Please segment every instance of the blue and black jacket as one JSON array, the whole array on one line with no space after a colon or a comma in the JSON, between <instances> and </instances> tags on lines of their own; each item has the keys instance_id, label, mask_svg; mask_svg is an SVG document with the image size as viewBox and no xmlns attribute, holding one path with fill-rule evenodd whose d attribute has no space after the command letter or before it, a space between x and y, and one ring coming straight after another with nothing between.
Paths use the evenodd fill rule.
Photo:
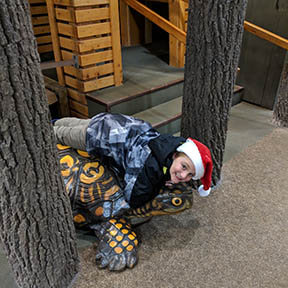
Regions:
<instances>
[{"instance_id":1,"label":"blue and black jacket","mask_svg":"<svg viewBox=\"0 0 288 288\"><path fill-rule=\"evenodd\" d=\"M170 179L169 170L173 160L172 156L178 146L186 140L181 137L176 137L169 135L161 135L148 123L142 120L127 115L106 113L100 113L92 118L87 129L86 138L86 150L91 155L99 155L105 158L115 169L118 175L122 180L122 188L124 191L125 198L132 208L139 207L155 197L159 192L161 186L165 184L165 181Z\"/></svg>"}]
</instances>

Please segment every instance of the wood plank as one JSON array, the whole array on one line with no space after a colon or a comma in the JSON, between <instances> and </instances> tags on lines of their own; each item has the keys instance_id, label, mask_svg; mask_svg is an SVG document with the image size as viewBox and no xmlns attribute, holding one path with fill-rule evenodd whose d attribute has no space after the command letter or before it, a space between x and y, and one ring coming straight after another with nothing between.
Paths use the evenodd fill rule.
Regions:
<instances>
[{"instance_id":1,"label":"wood plank","mask_svg":"<svg viewBox=\"0 0 288 288\"><path fill-rule=\"evenodd\" d=\"M169 35L169 65L171 66L178 67L178 44L177 46L178 40L170 34ZM178 26L178 19L179 9L178 2L176 1L170 1L169 4L168 8L169 12L169 21L176 26Z\"/></svg>"},{"instance_id":2,"label":"wood plank","mask_svg":"<svg viewBox=\"0 0 288 288\"><path fill-rule=\"evenodd\" d=\"M72 51L77 51L80 53L86 52L93 51L105 48L108 48L112 46L112 41L111 36L102 37L89 39L81 40L75 40L68 38L59 36L60 45L61 47Z\"/></svg>"},{"instance_id":3,"label":"wood plank","mask_svg":"<svg viewBox=\"0 0 288 288\"><path fill-rule=\"evenodd\" d=\"M87 105L85 105L76 101L75 101L71 99L70 98L69 103L70 109L74 110L84 115L87 115L88 117L88 109Z\"/></svg>"},{"instance_id":4,"label":"wood plank","mask_svg":"<svg viewBox=\"0 0 288 288\"><path fill-rule=\"evenodd\" d=\"M188 10L185 10L185 20L187 23L188 19Z\"/></svg>"},{"instance_id":5,"label":"wood plank","mask_svg":"<svg viewBox=\"0 0 288 288\"><path fill-rule=\"evenodd\" d=\"M112 47L113 58L114 72L114 84L117 86L121 85L123 81L122 68L122 63L121 46L120 37L119 16L119 12L118 1L111 1L110 4L111 25Z\"/></svg>"},{"instance_id":6,"label":"wood plank","mask_svg":"<svg viewBox=\"0 0 288 288\"><path fill-rule=\"evenodd\" d=\"M61 117L66 117L70 115L70 113L68 101L68 95L67 88L60 85L57 81L46 76L43 76L45 85L46 88L52 91L56 94L58 101L58 105L59 115Z\"/></svg>"},{"instance_id":7,"label":"wood plank","mask_svg":"<svg viewBox=\"0 0 288 288\"><path fill-rule=\"evenodd\" d=\"M73 19L74 21L73 12L71 10L59 8L55 8L55 16L57 20L61 20L69 22L74 22Z\"/></svg>"},{"instance_id":8,"label":"wood plank","mask_svg":"<svg viewBox=\"0 0 288 288\"><path fill-rule=\"evenodd\" d=\"M93 21L108 19L110 18L110 13L109 8L105 7L103 8L87 9L79 10L75 10L75 22L77 23ZM114 1L110 2L113 3Z\"/></svg>"},{"instance_id":9,"label":"wood plank","mask_svg":"<svg viewBox=\"0 0 288 288\"><path fill-rule=\"evenodd\" d=\"M102 37L84 40L79 40L78 43L78 48L80 53L85 52L91 51L99 49L108 48L112 46L112 40L111 36L104 36L106 37Z\"/></svg>"},{"instance_id":10,"label":"wood plank","mask_svg":"<svg viewBox=\"0 0 288 288\"><path fill-rule=\"evenodd\" d=\"M88 117L88 115L83 115L77 112L78 111L71 110L71 112L70 112L72 117L74 117L83 119L87 119Z\"/></svg>"},{"instance_id":11,"label":"wood plank","mask_svg":"<svg viewBox=\"0 0 288 288\"><path fill-rule=\"evenodd\" d=\"M155 24L170 34L171 34L180 41L185 44L186 42L186 33L174 25L164 18L160 16L156 13L138 1L136 0L121 0L123 1L138 12L143 15Z\"/></svg>"},{"instance_id":12,"label":"wood plank","mask_svg":"<svg viewBox=\"0 0 288 288\"><path fill-rule=\"evenodd\" d=\"M58 5L67 6L78 7L87 6L96 5L109 4L109 1L111 0L54 0L54 3Z\"/></svg>"},{"instance_id":13,"label":"wood plank","mask_svg":"<svg viewBox=\"0 0 288 288\"><path fill-rule=\"evenodd\" d=\"M122 1L119 2L120 23L121 41L122 46L131 46L131 42L130 23L130 13L129 9L130 9L128 5Z\"/></svg>"},{"instance_id":14,"label":"wood plank","mask_svg":"<svg viewBox=\"0 0 288 288\"><path fill-rule=\"evenodd\" d=\"M103 62L107 61L111 61L113 59L112 50L105 50L107 51L102 51L100 52L82 55L79 55L79 65L83 67L86 66ZM73 53L63 50L61 51L62 55L62 58L65 60L69 60L73 58Z\"/></svg>"},{"instance_id":15,"label":"wood plank","mask_svg":"<svg viewBox=\"0 0 288 288\"><path fill-rule=\"evenodd\" d=\"M58 62L62 60L61 57L60 46L59 42L57 25L56 20L54 6L53 1L55 0L46 0L47 7L49 19L51 34L52 42L54 57L55 61ZM63 69L62 67L58 67L56 68L57 74L57 76L59 84L64 86L65 84Z\"/></svg>"},{"instance_id":16,"label":"wood plank","mask_svg":"<svg viewBox=\"0 0 288 288\"><path fill-rule=\"evenodd\" d=\"M111 33L111 31L110 22L103 22L105 23L100 23L84 25L76 26L76 38L81 38L99 35L103 34L107 34Z\"/></svg>"},{"instance_id":17,"label":"wood plank","mask_svg":"<svg viewBox=\"0 0 288 288\"><path fill-rule=\"evenodd\" d=\"M52 42L51 37L51 35L46 35L48 36L40 36L36 38L37 42L38 45L43 44L50 43Z\"/></svg>"},{"instance_id":18,"label":"wood plank","mask_svg":"<svg viewBox=\"0 0 288 288\"><path fill-rule=\"evenodd\" d=\"M49 21L48 16L41 16L37 17L32 17L32 24L35 25L45 24L49 24Z\"/></svg>"},{"instance_id":19,"label":"wood plank","mask_svg":"<svg viewBox=\"0 0 288 288\"><path fill-rule=\"evenodd\" d=\"M108 87L114 85L114 76L112 75L113 76L109 76L94 80L91 81L87 81L83 83L84 87L84 92L89 92L101 89L102 88Z\"/></svg>"},{"instance_id":20,"label":"wood plank","mask_svg":"<svg viewBox=\"0 0 288 288\"><path fill-rule=\"evenodd\" d=\"M29 3L32 4L46 3L46 0L29 0Z\"/></svg>"},{"instance_id":21,"label":"wood plank","mask_svg":"<svg viewBox=\"0 0 288 288\"><path fill-rule=\"evenodd\" d=\"M61 23L57 23L57 26L59 34L62 34L67 36L76 37L75 28L75 27L70 24Z\"/></svg>"},{"instance_id":22,"label":"wood plank","mask_svg":"<svg viewBox=\"0 0 288 288\"><path fill-rule=\"evenodd\" d=\"M183 32L185 29L185 23L186 19L185 16L185 12L187 5L186 3L181 0L179 0L179 23L178 28L180 28ZM179 51L178 58L178 67L184 67L185 61L186 41L185 43L181 43L178 39L178 47Z\"/></svg>"},{"instance_id":23,"label":"wood plank","mask_svg":"<svg viewBox=\"0 0 288 288\"><path fill-rule=\"evenodd\" d=\"M30 11L31 15L47 14L48 13L47 8L47 7L43 5L44 6L32 6L30 7Z\"/></svg>"},{"instance_id":24,"label":"wood plank","mask_svg":"<svg viewBox=\"0 0 288 288\"><path fill-rule=\"evenodd\" d=\"M69 60L73 58L73 53L68 51L62 50L61 51L62 59L65 60Z\"/></svg>"},{"instance_id":25,"label":"wood plank","mask_svg":"<svg viewBox=\"0 0 288 288\"><path fill-rule=\"evenodd\" d=\"M167 3L171 1L168 0L147 0L145 1L152 2L156 2Z\"/></svg>"},{"instance_id":26,"label":"wood plank","mask_svg":"<svg viewBox=\"0 0 288 288\"><path fill-rule=\"evenodd\" d=\"M103 77L103 78L93 80L84 82L66 75L65 77L66 85L67 85L78 90L80 92L89 92L101 89L102 88L114 85L114 76Z\"/></svg>"},{"instance_id":27,"label":"wood plank","mask_svg":"<svg viewBox=\"0 0 288 288\"><path fill-rule=\"evenodd\" d=\"M83 81L80 81L75 78L65 75L65 81L66 85L67 85L76 89L81 92L84 92L84 88Z\"/></svg>"},{"instance_id":28,"label":"wood plank","mask_svg":"<svg viewBox=\"0 0 288 288\"><path fill-rule=\"evenodd\" d=\"M71 88L67 88L69 97L83 104L87 105L87 102L86 95L76 90Z\"/></svg>"},{"instance_id":29,"label":"wood plank","mask_svg":"<svg viewBox=\"0 0 288 288\"><path fill-rule=\"evenodd\" d=\"M55 93L45 88L45 90L48 102L48 105L51 105L57 102L58 101Z\"/></svg>"},{"instance_id":30,"label":"wood plank","mask_svg":"<svg viewBox=\"0 0 288 288\"><path fill-rule=\"evenodd\" d=\"M85 68L81 70L81 76L83 80L93 79L93 78L113 73L113 68L114 70L113 63L108 63L103 65L87 68Z\"/></svg>"},{"instance_id":31,"label":"wood plank","mask_svg":"<svg viewBox=\"0 0 288 288\"><path fill-rule=\"evenodd\" d=\"M113 60L113 57L112 50L107 50L101 52L93 53L85 55L80 55L79 58L79 62L80 66L87 66L93 64L101 63L102 62L109 61Z\"/></svg>"},{"instance_id":32,"label":"wood plank","mask_svg":"<svg viewBox=\"0 0 288 288\"><path fill-rule=\"evenodd\" d=\"M169 64L172 66L177 67L179 68L184 67L185 44L180 42L180 41L170 34L169 35ZM169 18L170 22L176 26L183 31L184 31L185 27L185 11L186 3L180 0L177 0L169 2Z\"/></svg>"},{"instance_id":33,"label":"wood plank","mask_svg":"<svg viewBox=\"0 0 288 288\"><path fill-rule=\"evenodd\" d=\"M50 32L50 27L49 25L45 25L43 26L37 26L33 27L34 35L45 34L51 33Z\"/></svg>"},{"instance_id":34,"label":"wood plank","mask_svg":"<svg viewBox=\"0 0 288 288\"><path fill-rule=\"evenodd\" d=\"M72 51L77 51L77 42L69 38L59 36L61 37L59 37L60 47L63 48L68 49Z\"/></svg>"},{"instance_id":35,"label":"wood plank","mask_svg":"<svg viewBox=\"0 0 288 288\"><path fill-rule=\"evenodd\" d=\"M276 45L287 50L288 50L288 39L286 39L260 27L251 23L247 21L244 21L244 29L251 33Z\"/></svg>"},{"instance_id":36,"label":"wood plank","mask_svg":"<svg viewBox=\"0 0 288 288\"><path fill-rule=\"evenodd\" d=\"M83 80L80 75L80 69L76 69L75 67L71 66L65 66L64 68L63 66L64 73L67 74L68 74L77 78L78 79L79 79Z\"/></svg>"},{"instance_id":37,"label":"wood plank","mask_svg":"<svg viewBox=\"0 0 288 288\"><path fill-rule=\"evenodd\" d=\"M36 48L38 48L38 52L39 54L53 51L53 49L52 44L48 44L46 45L40 45Z\"/></svg>"},{"instance_id":38,"label":"wood plank","mask_svg":"<svg viewBox=\"0 0 288 288\"><path fill-rule=\"evenodd\" d=\"M95 5L99 5L110 4L110 1L112 0L74 0L73 2L73 6L76 7L86 6Z\"/></svg>"},{"instance_id":39,"label":"wood plank","mask_svg":"<svg viewBox=\"0 0 288 288\"><path fill-rule=\"evenodd\" d=\"M97 77L109 74L112 74L114 70L113 63L109 63L103 65L97 66L81 69L76 69L76 68L72 66L68 66L64 67L64 71L65 73L73 76L81 80L89 80L97 78Z\"/></svg>"}]
</instances>

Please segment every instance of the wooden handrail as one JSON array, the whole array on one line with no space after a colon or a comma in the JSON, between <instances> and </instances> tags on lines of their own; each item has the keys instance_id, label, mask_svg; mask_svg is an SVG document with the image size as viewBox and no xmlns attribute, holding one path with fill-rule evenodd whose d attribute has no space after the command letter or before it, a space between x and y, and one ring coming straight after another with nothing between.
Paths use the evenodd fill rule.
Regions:
<instances>
[{"instance_id":1,"label":"wooden handrail","mask_svg":"<svg viewBox=\"0 0 288 288\"><path fill-rule=\"evenodd\" d=\"M278 34L273 33L258 26L247 21L244 21L244 29L251 33L276 45L287 50L288 50L288 39L282 37L277 35ZM187 3L189 3L189 0L181 0Z\"/></svg>"},{"instance_id":2,"label":"wooden handrail","mask_svg":"<svg viewBox=\"0 0 288 288\"><path fill-rule=\"evenodd\" d=\"M123 1L132 8L144 16L152 22L173 36L181 42L185 44L186 44L186 34L184 31L172 24L167 20L156 13L150 9L146 6L136 0L121 0Z\"/></svg>"},{"instance_id":3,"label":"wooden handrail","mask_svg":"<svg viewBox=\"0 0 288 288\"><path fill-rule=\"evenodd\" d=\"M176 38L180 41L185 44L186 42L186 34L185 32L169 22L169 21L159 15L141 3L136 0L121 0L134 9L148 19ZM258 26L247 21L244 21L244 29L251 33L276 45L287 50L288 50L288 40L276 34L262 28ZM188 3L188 0L181 0L183 1Z\"/></svg>"},{"instance_id":4,"label":"wooden handrail","mask_svg":"<svg viewBox=\"0 0 288 288\"><path fill-rule=\"evenodd\" d=\"M288 40L269 31L262 28L247 21L244 21L244 29L251 33L272 43L287 50L288 50Z\"/></svg>"}]
</instances>

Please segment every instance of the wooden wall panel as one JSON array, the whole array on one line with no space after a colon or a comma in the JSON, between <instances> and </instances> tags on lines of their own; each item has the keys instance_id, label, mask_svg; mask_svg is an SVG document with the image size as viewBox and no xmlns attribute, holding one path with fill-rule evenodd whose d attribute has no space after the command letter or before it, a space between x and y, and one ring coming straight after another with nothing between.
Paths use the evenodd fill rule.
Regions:
<instances>
[{"instance_id":1,"label":"wooden wall panel","mask_svg":"<svg viewBox=\"0 0 288 288\"><path fill-rule=\"evenodd\" d=\"M32 22L34 33L35 36L37 41L38 49L39 54L41 54L53 51L52 44L50 29L47 9L46 0L29 0L31 17L32 18Z\"/></svg>"},{"instance_id":2,"label":"wooden wall panel","mask_svg":"<svg viewBox=\"0 0 288 288\"><path fill-rule=\"evenodd\" d=\"M72 66L65 66L63 70L64 74L65 84L69 87L68 91L71 115L82 115L82 117L88 117L88 111L85 93L105 88L110 86L122 84L123 79L122 74L122 59L120 41L120 34L118 8L118 1L114 0L54 0L55 16L57 22L58 36L62 60L68 60L73 58L73 56L77 56L78 62L77 68Z\"/></svg>"}]
</instances>

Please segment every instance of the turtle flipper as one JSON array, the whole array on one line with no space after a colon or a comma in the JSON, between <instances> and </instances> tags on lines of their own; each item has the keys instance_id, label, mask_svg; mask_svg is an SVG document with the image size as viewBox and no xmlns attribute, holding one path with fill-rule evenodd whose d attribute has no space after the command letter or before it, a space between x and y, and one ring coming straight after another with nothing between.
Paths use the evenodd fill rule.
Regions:
<instances>
[{"instance_id":1,"label":"turtle flipper","mask_svg":"<svg viewBox=\"0 0 288 288\"><path fill-rule=\"evenodd\" d=\"M96 257L96 262L99 268L104 268L108 267L109 271L117 271L125 269L126 267L130 268L134 267L137 261L137 250L138 242L136 234L132 230L130 224L126 220L122 219L111 219L104 223L93 225L91 227L94 231L100 242L97 248Z\"/></svg>"}]
</instances>

